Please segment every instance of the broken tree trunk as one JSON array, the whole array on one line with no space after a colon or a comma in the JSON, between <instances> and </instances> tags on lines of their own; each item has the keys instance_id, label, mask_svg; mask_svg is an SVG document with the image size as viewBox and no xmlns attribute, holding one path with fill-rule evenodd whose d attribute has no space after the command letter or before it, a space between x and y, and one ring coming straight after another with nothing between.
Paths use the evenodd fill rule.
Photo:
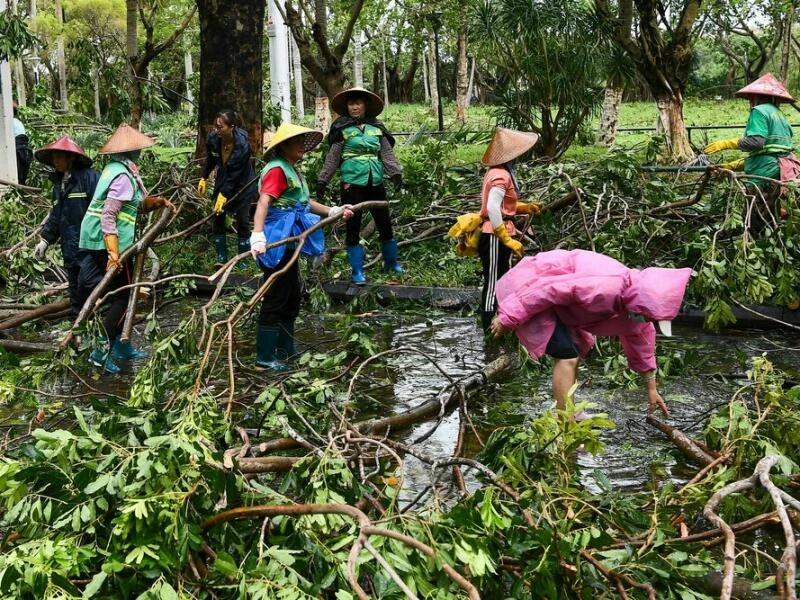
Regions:
<instances>
[{"instance_id":1,"label":"broken tree trunk","mask_svg":"<svg viewBox=\"0 0 800 600\"><path fill-rule=\"evenodd\" d=\"M652 416L648 416L645 421L658 429L668 437L685 456L694 461L705 465L709 465L719 458L719 454L711 451L704 445L693 440L688 436L679 430L663 422Z\"/></svg>"},{"instance_id":2,"label":"broken tree trunk","mask_svg":"<svg viewBox=\"0 0 800 600\"><path fill-rule=\"evenodd\" d=\"M43 305L33 310L26 311L0 322L0 330L4 330L16 327L22 324L39 318L43 316L49 315L63 311L70 307L70 299L65 299L59 301Z\"/></svg>"}]
</instances>

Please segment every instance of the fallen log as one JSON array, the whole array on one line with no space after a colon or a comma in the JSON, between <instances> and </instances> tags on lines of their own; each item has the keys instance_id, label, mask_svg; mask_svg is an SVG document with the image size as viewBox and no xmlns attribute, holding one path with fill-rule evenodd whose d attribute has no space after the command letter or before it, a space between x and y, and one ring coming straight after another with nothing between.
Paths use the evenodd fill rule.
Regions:
<instances>
[{"instance_id":1,"label":"fallen log","mask_svg":"<svg viewBox=\"0 0 800 600\"><path fill-rule=\"evenodd\" d=\"M65 310L70 307L70 299L66 299L43 305L35 309L23 312L17 315L0 322L0 330L4 330L16 327L26 322L34 320L38 318Z\"/></svg>"},{"instance_id":2,"label":"fallen log","mask_svg":"<svg viewBox=\"0 0 800 600\"><path fill-rule=\"evenodd\" d=\"M56 344L52 343L47 344L43 343L29 342L16 340L0 339L0 348L20 352L44 352L51 351L56 349Z\"/></svg>"},{"instance_id":3,"label":"fallen log","mask_svg":"<svg viewBox=\"0 0 800 600\"><path fill-rule=\"evenodd\" d=\"M712 464L719 456L719 454L710 450L706 446L695 441L681 431L669 425L650 415L645 418L647 423L657 428L668 437L683 454L693 461L706 465Z\"/></svg>"},{"instance_id":4,"label":"fallen log","mask_svg":"<svg viewBox=\"0 0 800 600\"><path fill-rule=\"evenodd\" d=\"M237 467L240 472L248 474L255 473L282 472L288 472L302 457L267 456L263 457L240 458L236 460Z\"/></svg>"},{"instance_id":5,"label":"fallen log","mask_svg":"<svg viewBox=\"0 0 800 600\"><path fill-rule=\"evenodd\" d=\"M743 578L738 577L734 577L731 592L731 598L734 600L778 600L780 597L768 591L752 589L753 582ZM691 584L694 589L701 592L718 598L722 590L723 576L720 572L708 572L705 577L689 578L686 582Z\"/></svg>"}]
</instances>

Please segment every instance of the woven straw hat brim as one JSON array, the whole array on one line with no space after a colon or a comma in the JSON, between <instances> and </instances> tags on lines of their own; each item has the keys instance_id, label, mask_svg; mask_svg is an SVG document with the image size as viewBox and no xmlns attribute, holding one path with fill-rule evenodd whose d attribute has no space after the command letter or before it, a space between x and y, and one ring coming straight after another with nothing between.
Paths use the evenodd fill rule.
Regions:
<instances>
[{"instance_id":1,"label":"woven straw hat brim","mask_svg":"<svg viewBox=\"0 0 800 600\"><path fill-rule=\"evenodd\" d=\"M350 98L357 97L363 97L367 99L366 115L370 117L376 117L384 110L384 102L378 95L362 87L355 87L342 91L335 95L331 102L332 109L339 115L348 116L347 103Z\"/></svg>"},{"instance_id":2,"label":"woven straw hat brim","mask_svg":"<svg viewBox=\"0 0 800 600\"><path fill-rule=\"evenodd\" d=\"M127 124L121 124L105 144L99 149L99 154L105 155L122 153L145 149L155 144L155 140L133 128Z\"/></svg>"},{"instance_id":3,"label":"woven straw hat brim","mask_svg":"<svg viewBox=\"0 0 800 600\"><path fill-rule=\"evenodd\" d=\"M92 164L92 159L86 155L82 148L73 140L66 135L53 142L37 150L34 155L39 162L54 167L53 158L53 152L64 152L73 154L75 157L73 161L73 167L84 168L89 168Z\"/></svg>"},{"instance_id":4,"label":"woven straw hat brim","mask_svg":"<svg viewBox=\"0 0 800 600\"><path fill-rule=\"evenodd\" d=\"M496 166L504 164L519 157L533 148L539 139L539 135L532 132L526 132L498 127L481 160L482 164L488 166Z\"/></svg>"},{"instance_id":5,"label":"woven straw hat brim","mask_svg":"<svg viewBox=\"0 0 800 600\"><path fill-rule=\"evenodd\" d=\"M761 77L736 92L735 95L744 98L750 98L758 96L770 96L788 101L789 102L794 102L794 98L789 93L781 82L770 72Z\"/></svg>"},{"instance_id":6,"label":"woven straw hat brim","mask_svg":"<svg viewBox=\"0 0 800 600\"><path fill-rule=\"evenodd\" d=\"M272 136L264 154L264 159L269 160L273 158L279 145L286 141L299 136L304 136L304 146L306 153L317 147L322 141L324 137L322 133L312 129L289 123L283 123Z\"/></svg>"}]
</instances>

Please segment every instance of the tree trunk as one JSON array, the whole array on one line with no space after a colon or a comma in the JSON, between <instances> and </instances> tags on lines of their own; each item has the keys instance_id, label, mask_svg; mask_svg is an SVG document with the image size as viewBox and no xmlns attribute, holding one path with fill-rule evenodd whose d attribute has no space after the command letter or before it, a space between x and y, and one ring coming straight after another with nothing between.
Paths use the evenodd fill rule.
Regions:
<instances>
[{"instance_id":1,"label":"tree trunk","mask_svg":"<svg viewBox=\"0 0 800 600\"><path fill-rule=\"evenodd\" d=\"M614 145L616 137L619 114L619 110L623 94L623 88L608 84L605 89L598 135L598 140L600 144L609 147Z\"/></svg>"},{"instance_id":2,"label":"tree trunk","mask_svg":"<svg viewBox=\"0 0 800 600\"><path fill-rule=\"evenodd\" d=\"M293 36L289 36L291 54L293 69L293 74L295 89L295 105L298 116L301 120L305 114L302 65L299 50Z\"/></svg>"},{"instance_id":3,"label":"tree trunk","mask_svg":"<svg viewBox=\"0 0 800 600\"><path fill-rule=\"evenodd\" d=\"M56 19L60 26L59 35L57 39L56 57L57 59L59 86L59 94L61 107L65 112L69 110L67 87L66 63L63 32L64 17L61 0L55 0L55 7Z\"/></svg>"},{"instance_id":4,"label":"tree trunk","mask_svg":"<svg viewBox=\"0 0 800 600\"><path fill-rule=\"evenodd\" d=\"M422 55L422 66L423 64L422 72L423 78L424 100L427 104L430 100L429 75L427 55L427 51L423 48Z\"/></svg>"},{"instance_id":5,"label":"tree trunk","mask_svg":"<svg viewBox=\"0 0 800 600\"><path fill-rule=\"evenodd\" d=\"M22 58L18 57L13 62L17 100L18 106L25 106L27 102L26 93L26 88L24 72L24 64ZM10 5L12 14L18 14L17 7L17 0L12 0Z\"/></svg>"},{"instance_id":6,"label":"tree trunk","mask_svg":"<svg viewBox=\"0 0 800 600\"><path fill-rule=\"evenodd\" d=\"M468 105L468 69L467 46L467 32L466 28L462 28L458 33L457 48L456 107L456 112L455 117L456 121L463 125L466 123L466 112Z\"/></svg>"},{"instance_id":7,"label":"tree trunk","mask_svg":"<svg viewBox=\"0 0 800 600\"><path fill-rule=\"evenodd\" d=\"M671 162L685 162L694 158L694 152L690 146L682 112L683 104L682 97L665 95L657 98L656 102L659 115L656 127L658 133L665 133L667 142L667 159Z\"/></svg>"},{"instance_id":8,"label":"tree trunk","mask_svg":"<svg viewBox=\"0 0 800 600\"><path fill-rule=\"evenodd\" d=\"M791 55L792 29L796 7L796 0L792 0L788 9L786 17L786 23L784 29L784 40L782 52L782 57L779 77L781 81L786 82L788 77L790 59Z\"/></svg>"},{"instance_id":9,"label":"tree trunk","mask_svg":"<svg viewBox=\"0 0 800 600\"><path fill-rule=\"evenodd\" d=\"M364 86L363 75L363 64L362 41L362 32L358 31L353 37L354 61L353 60L354 74L354 80L355 86L362 87Z\"/></svg>"},{"instance_id":10,"label":"tree trunk","mask_svg":"<svg viewBox=\"0 0 800 600\"><path fill-rule=\"evenodd\" d=\"M261 0L238 0L234 2L219 2L215 0L196 0L200 30L200 76L198 118L197 156L201 157L205 150L205 137L212 127L216 113L224 108L232 108L239 113L248 132L251 146L255 155L261 155L262 140L262 43L265 3ZM236 48L236 60L231 60L231 48Z\"/></svg>"},{"instance_id":11,"label":"tree trunk","mask_svg":"<svg viewBox=\"0 0 800 600\"><path fill-rule=\"evenodd\" d=\"M93 103L95 120L99 122L102 118L100 103L100 75L98 67L94 67L92 71L93 93Z\"/></svg>"},{"instance_id":12,"label":"tree trunk","mask_svg":"<svg viewBox=\"0 0 800 600\"><path fill-rule=\"evenodd\" d=\"M315 129L326 135L330 129L331 117L328 98L321 86L317 85L317 94L315 97Z\"/></svg>"},{"instance_id":13,"label":"tree trunk","mask_svg":"<svg viewBox=\"0 0 800 600\"><path fill-rule=\"evenodd\" d=\"M194 111L195 101L192 90L191 81L193 74L193 68L192 55L188 49L184 51L184 66L185 74L186 96L188 112L191 113Z\"/></svg>"},{"instance_id":14,"label":"tree trunk","mask_svg":"<svg viewBox=\"0 0 800 600\"><path fill-rule=\"evenodd\" d=\"M138 24L138 0L126 0L126 52L128 63L128 71L130 79L131 112L129 124L138 130L143 109L142 104L142 87L136 71L136 64L138 57L138 42L137 38Z\"/></svg>"},{"instance_id":15,"label":"tree trunk","mask_svg":"<svg viewBox=\"0 0 800 600\"><path fill-rule=\"evenodd\" d=\"M431 112L433 115L438 116L438 108L439 92L436 79L436 70L437 66L433 40L432 38L428 40L428 70Z\"/></svg>"},{"instance_id":16,"label":"tree trunk","mask_svg":"<svg viewBox=\"0 0 800 600\"><path fill-rule=\"evenodd\" d=\"M382 56L382 69L383 89L383 93L385 106L389 106L388 72L387 74L386 54L385 40L382 36L381 40Z\"/></svg>"}]
</instances>

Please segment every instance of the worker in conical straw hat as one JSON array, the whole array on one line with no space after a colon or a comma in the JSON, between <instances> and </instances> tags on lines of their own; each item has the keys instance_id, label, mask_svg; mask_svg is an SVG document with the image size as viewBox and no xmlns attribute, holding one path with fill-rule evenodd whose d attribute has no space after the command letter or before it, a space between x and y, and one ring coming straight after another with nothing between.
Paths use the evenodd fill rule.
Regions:
<instances>
[{"instance_id":1,"label":"worker in conical straw hat","mask_svg":"<svg viewBox=\"0 0 800 600\"><path fill-rule=\"evenodd\" d=\"M457 254L464 256L479 256L482 264L483 283L480 310L482 327L486 332L496 311L495 292L496 281L509 270L512 253L522 257L523 251L522 243L512 237L518 234L513 218L517 215L538 215L541 211L541 204L520 202L521 191L515 172L515 164L518 158L532 149L539 139L539 134L498 127L480 162L488 168L483 180L480 212L462 215L448 233L459 240Z\"/></svg>"},{"instance_id":2,"label":"worker in conical straw hat","mask_svg":"<svg viewBox=\"0 0 800 600\"><path fill-rule=\"evenodd\" d=\"M35 249L36 259L44 260L48 247L59 240L65 269L67 273L69 294L71 303L70 310L76 316L81 308L78 278L80 269L79 260L79 236L81 224L95 191L100 174L91 167L93 161L73 139L66 135L35 151L35 159L53 169L49 177L53 184L53 206L41 230L41 237Z\"/></svg>"},{"instance_id":3,"label":"worker in conical straw hat","mask_svg":"<svg viewBox=\"0 0 800 600\"><path fill-rule=\"evenodd\" d=\"M341 204L353 204L373 200L386 200L385 176L390 179L396 193L402 189L402 168L393 151L395 140L386 127L377 117L382 112L384 104L379 96L361 87L354 87L337 93L331 101L332 108L340 115L332 125L328 137L328 151L317 181L317 198L322 201L328 188L329 183L335 172L339 170L341 190ZM384 270L399 274L404 272L398 261L398 245L394 237L389 207L370 209L379 234ZM360 211L346 224L346 240L348 259L352 269L352 282L357 285L365 284L364 262L365 252L360 240L361 216Z\"/></svg>"},{"instance_id":4,"label":"worker in conical straw hat","mask_svg":"<svg viewBox=\"0 0 800 600\"><path fill-rule=\"evenodd\" d=\"M142 150L155 144L154 140L126 124L121 124L98 153L108 156L109 161L101 173L95 192L81 224L79 244L81 251L79 282L80 293L85 301L107 271L114 271L116 275L108 287L109 292L130 284L133 276L132 260L120 261L120 255L135 242L136 220L139 210L148 211L171 204L166 198L148 195L136 164ZM121 370L114 360L141 358L146 354L138 351L128 342L123 343L119 339L127 310L131 288L114 295L104 319L105 337L91 352L90 361L110 373L117 373Z\"/></svg>"},{"instance_id":5,"label":"worker in conical straw hat","mask_svg":"<svg viewBox=\"0 0 800 600\"><path fill-rule=\"evenodd\" d=\"M264 295L259 315L256 342L256 366L280 372L288 368L286 362L296 354L294 338L295 322L299 314L301 295L300 269L297 261L292 261L294 246L281 245L267 249L267 245L300 234L320 221L320 217L333 217L339 215L347 221L353 214L350 205L330 207L310 198L308 186L298 167L305 153L317 147L324 137L321 132L289 123L283 123L271 138L264 155L266 163L259 177L259 199L253 221L253 231L250 238L251 253L264 275L262 285L274 273L288 266L288 270L279 277ZM308 256L320 256L324 250L324 237L321 230L316 230L306 238L300 252Z\"/></svg>"},{"instance_id":6,"label":"worker in conical straw hat","mask_svg":"<svg viewBox=\"0 0 800 600\"><path fill-rule=\"evenodd\" d=\"M736 92L736 96L749 100L751 110L743 137L721 140L710 143L704 149L705 154L710 154L731 149L741 150L747 153L747 157L723 163L720 167L736 171L741 170L748 174L784 181L795 179L800 173L800 164L793 154L792 129L787 119L780 109L780 103L794 103L794 99L781 82L770 72ZM762 186L764 182L754 179L753 183Z\"/></svg>"}]
</instances>

